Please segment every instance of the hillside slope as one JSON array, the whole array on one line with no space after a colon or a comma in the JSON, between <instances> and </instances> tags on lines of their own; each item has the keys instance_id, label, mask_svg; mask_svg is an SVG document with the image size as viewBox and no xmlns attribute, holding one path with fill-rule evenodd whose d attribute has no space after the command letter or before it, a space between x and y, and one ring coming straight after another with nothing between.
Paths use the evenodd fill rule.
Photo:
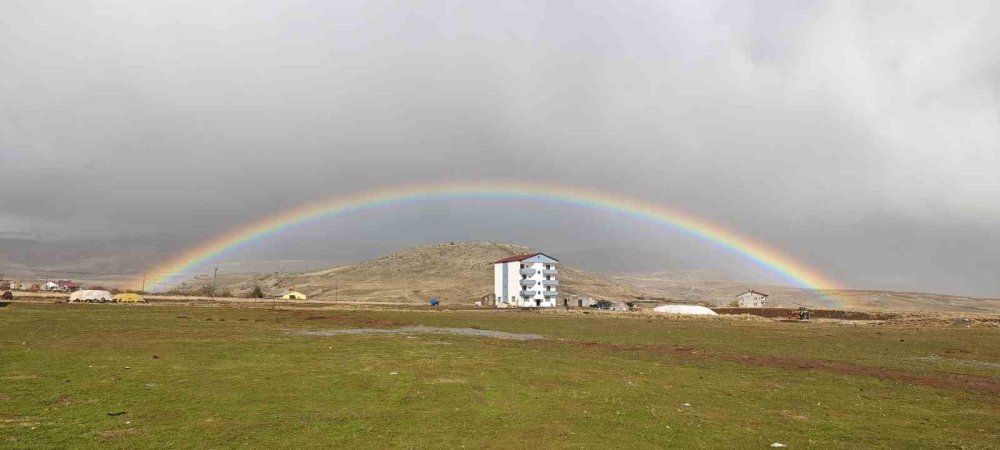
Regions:
<instances>
[{"instance_id":1,"label":"hillside slope","mask_svg":"<svg viewBox=\"0 0 1000 450\"><path fill-rule=\"evenodd\" d=\"M454 303L471 303L492 292L493 280L493 262L506 257L534 252L531 248L509 244L488 242L464 242L419 246L357 264L298 274L242 275L221 275L217 283L217 290L239 296L248 295L257 284L269 295L275 295L286 289L294 289L309 295L311 299L351 301L424 302L433 297ZM637 296L639 292L618 285L608 276L560 266L560 291L562 295L583 294L601 298L628 299ZM180 285L173 290L183 293L203 293L212 279L199 276Z\"/></svg>"},{"instance_id":2,"label":"hillside slope","mask_svg":"<svg viewBox=\"0 0 1000 450\"><path fill-rule=\"evenodd\" d=\"M290 289L298 290L317 300L381 302L424 302L436 296L446 303L472 303L493 291L493 262L506 257L536 251L527 247L494 242L465 242L419 246L364 262L317 271L293 274L219 275L217 292L245 297L258 285L269 296ZM855 290L819 291L782 286L772 286L724 280L708 280L682 273L668 272L638 275L606 275L577 269L563 264L559 266L560 298L584 294L598 299L632 300L645 295L665 302L727 305L739 294L750 288L769 293L771 306L874 310L901 310L981 312L992 313L1000 311L1000 299L984 299L934 294ZM204 294L211 282L211 277L198 277L176 286L175 293Z\"/></svg>"}]
</instances>

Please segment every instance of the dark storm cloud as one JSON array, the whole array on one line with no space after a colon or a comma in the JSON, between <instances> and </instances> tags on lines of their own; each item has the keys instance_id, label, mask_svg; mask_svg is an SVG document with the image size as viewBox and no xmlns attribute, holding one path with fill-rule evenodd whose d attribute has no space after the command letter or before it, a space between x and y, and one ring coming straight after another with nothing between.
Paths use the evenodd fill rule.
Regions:
<instances>
[{"instance_id":1,"label":"dark storm cloud","mask_svg":"<svg viewBox=\"0 0 1000 450\"><path fill-rule=\"evenodd\" d=\"M583 2L507 2L488 5L457 2L152 2L119 1L63 2L7 1L0 6L0 164L4 165L0 232L57 238L147 239L187 244L245 221L310 200L377 186L456 178L549 181L605 189L693 211L765 240L855 286L921 289L999 295L996 277L980 268L1000 251L994 230L1000 225L1000 113L1000 31L996 9L990 2ZM570 210L549 216L556 224L574 220L575 239L544 240L530 230L499 226L489 211L472 207L481 228L455 227L417 215L389 239L404 244L450 236L508 240L569 249L612 238L629 241L599 224L580 225ZM697 266L729 264L716 252L671 254L673 238L638 233L662 244L664 253ZM523 224L532 208L511 208L504 214ZM380 239L366 227L358 227L366 239Z\"/></svg>"}]
</instances>

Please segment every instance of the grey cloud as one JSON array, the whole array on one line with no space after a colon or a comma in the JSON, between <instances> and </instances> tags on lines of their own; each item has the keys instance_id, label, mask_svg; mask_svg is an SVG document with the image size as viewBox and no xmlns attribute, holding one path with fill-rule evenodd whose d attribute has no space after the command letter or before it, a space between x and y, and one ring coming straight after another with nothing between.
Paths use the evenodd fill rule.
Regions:
<instances>
[{"instance_id":1,"label":"grey cloud","mask_svg":"<svg viewBox=\"0 0 1000 450\"><path fill-rule=\"evenodd\" d=\"M529 180L588 186L687 209L765 240L853 285L1000 295L995 279L983 268L1000 249L991 231L1000 225L1000 183L995 175L1000 145L1000 28L991 2L697 2L496 3L297 1L254 5L234 1L149 3L105 0L88 2L13 1L0 6L0 153L3 214L19 219L0 233L22 233L27 223L43 224L49 238L88 239L143 239L172 247L192 244L226 229L296 204L379 186L447 179ZM378 224L370 229L351 219L329 221L342 229L283 236L284 247L263 245L243 255L279 259L301 253L334 253L352 238L404 245L431 240L500 239L565 249L653 247L671 261L764 277L728 255L645 225L562 209L546 216L547 223L574 228L572 235L546 239L527 227L500 226L497 222L525 223L540 208L514 203L501 216L485 207L458 203L441 222L448 205L426 204L398 217L389 212L366 216ZM343 257L369 255L355 248Z\"/></svg>"}]
</instances>

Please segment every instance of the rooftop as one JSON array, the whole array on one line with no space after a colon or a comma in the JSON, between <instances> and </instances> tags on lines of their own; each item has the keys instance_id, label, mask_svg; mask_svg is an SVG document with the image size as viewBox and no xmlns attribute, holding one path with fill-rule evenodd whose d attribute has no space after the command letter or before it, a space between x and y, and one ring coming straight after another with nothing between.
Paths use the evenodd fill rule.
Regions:
<instances>
[{"instance_id":1,"label":"rooftop","mask_svg":"<svg viewBox=\"0 0 1000 450\"><path fill-rule=\"evenodd\" d=\"M539 252L540 253L534 253L518 255L505 258L494 262L494 264L513 262L522 261L536 256L541 255L551 258L549 256ZM556 258L552 258L553 260Z\"/></svg>"}]
</instances>

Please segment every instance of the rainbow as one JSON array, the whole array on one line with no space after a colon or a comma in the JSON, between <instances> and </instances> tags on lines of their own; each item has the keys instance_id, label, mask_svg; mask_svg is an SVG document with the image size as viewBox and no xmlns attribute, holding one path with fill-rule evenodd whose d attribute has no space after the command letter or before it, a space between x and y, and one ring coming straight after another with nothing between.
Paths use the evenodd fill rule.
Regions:
<instances>
[{"instance_id":1,"label":"rainbow","mask_svg":"<svg viewBox=\"0 0 1000 450\"><path fill-rule=\"evenodd\" d=\"M510 182L450 182L408 185L357 192L303 205L273 215L215 237L178 255L151 271L153 291L176 283L205 265L252 244L316 220L355 213L360 211L407 203L432 200L496 198L507 199L541 200L616 213L663 225L711 243L751 261L797 286L812 289L837 289L837 284L820 273L772 247L714 223L687 213L658 204L584 188L538 183Z\"/></svg>"}]
</instances>

